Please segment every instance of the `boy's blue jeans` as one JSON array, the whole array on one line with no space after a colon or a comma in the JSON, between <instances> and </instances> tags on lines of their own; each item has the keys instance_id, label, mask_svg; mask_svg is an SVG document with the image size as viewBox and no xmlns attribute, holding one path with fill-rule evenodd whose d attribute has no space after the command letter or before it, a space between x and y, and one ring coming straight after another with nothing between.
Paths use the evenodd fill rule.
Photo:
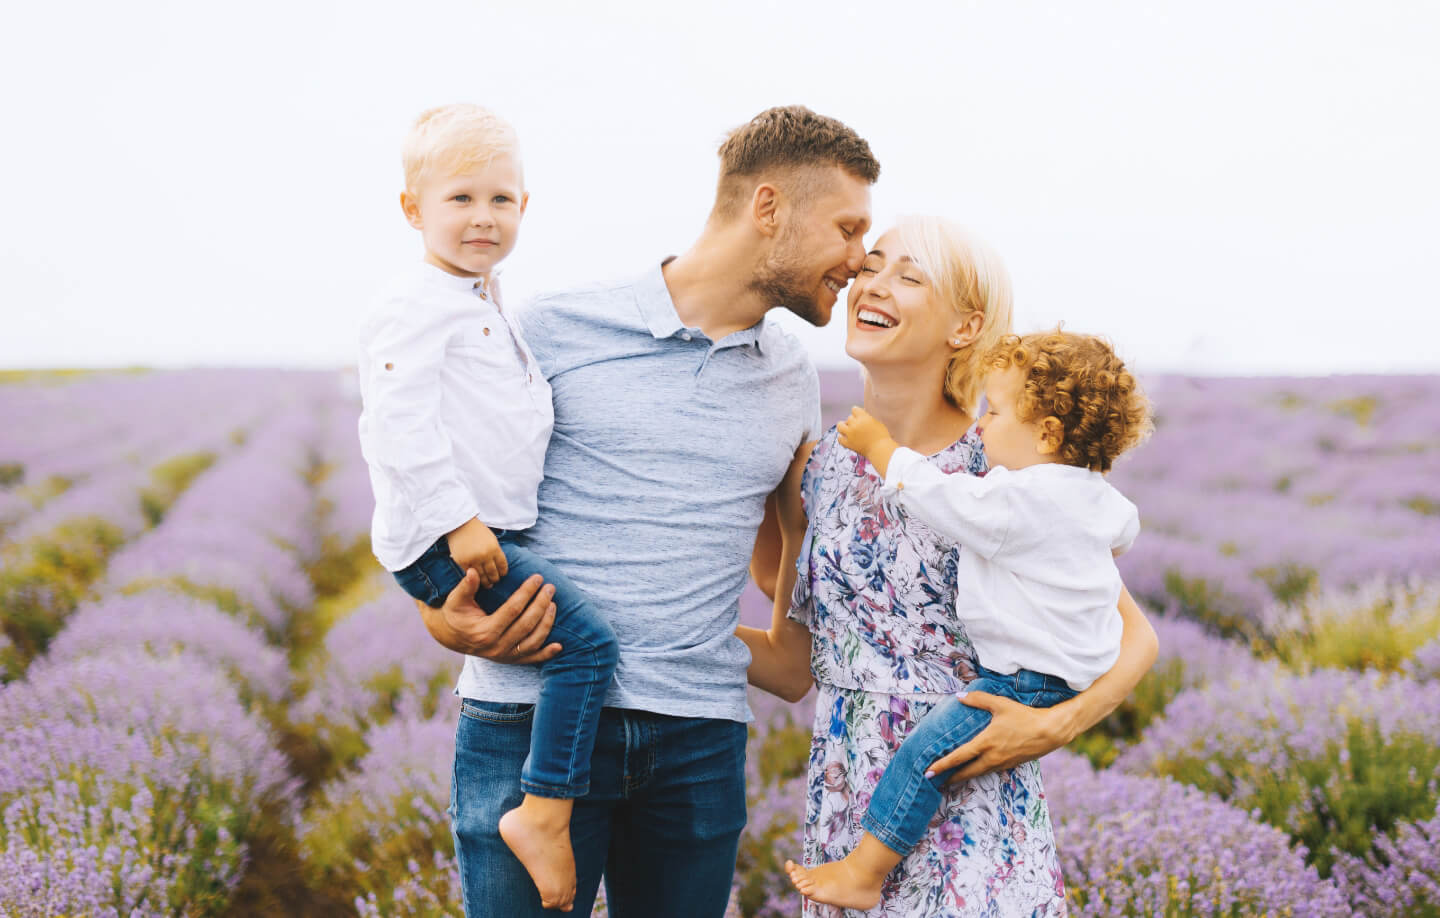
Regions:
<instances>
[{"instance_id":1,"label":"boy's blue jeans","mask_svg":"<svg viewBox=\"0 0 1440 918\"><path fill-rule=\"evenodd\" d=\"M970 707L951 696L934 707L909 734L877 783L861 827L896 853L905 855L925 836L929 822L942 804L941 788L958 767L928 778L923 775L933 762L979 734L992 719L989 711ZM1076 695L1061 678L1022 669L1010 675L995 673L977 665L978 678L967 685L965 691L978 691L1003 696L1031 707L1050 707Z\"/></svg>"},{"instance_id":2,"label":"boy's blue jeans","mask_svg":"<svg viewBox=\"0 0 1440 918\"><path fill-rule=\"evenodd\" d=\"M592 606L584 593L548 561L514 543L511 533L495 531L508 563L508 571L493 587L477 590L475 603L489 612L499 607L528 578L538 572L555 590L556 613L549 640L561 643L563 651L539 666L543 681L534 715L528 753L520 777L524 793L553 798L576 798L589 792L592 753L603 701L618 660L618 645L609 625ZM410 596L437 608L465 575L451 556L443 535L419 559L393 575Z\"/></svg>"}]
</instances>

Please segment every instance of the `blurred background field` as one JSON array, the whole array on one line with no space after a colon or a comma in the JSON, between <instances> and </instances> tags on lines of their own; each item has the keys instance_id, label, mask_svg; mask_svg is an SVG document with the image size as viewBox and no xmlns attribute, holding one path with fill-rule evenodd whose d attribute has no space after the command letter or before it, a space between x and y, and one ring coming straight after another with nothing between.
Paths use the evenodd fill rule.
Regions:
<instances>
[{"instance_id":1,"label":"blurred background field","mask_svg":"<svg viewBox=\"0 0 1440 918\"><path fill-rule=\"evenodd\" d=\"M355 433L356 396L343 375L319 371L200 370L0 375L0 852L0 915L460 915L447 818L458 657L434 644L368 552L369 488ZM1240 379L1158 376L1145 381L1159 414L1154 439L1118 466L1111 479L1140 506L1146 531L1121 566L1129 587L1156 620L1161 657L1133 697L1103 724L1042 764L1073 913L1081 915L1440 915L1440 376ZM754 694L749 768L750 822L743 840L731 913L752 917L799 913L778 865L798 852L812 707ZM854 374L824 373L827 423L860 398ZM752 589L741 602L747 622L768 620L767 603Z\"/></svg>"}]
</instances>

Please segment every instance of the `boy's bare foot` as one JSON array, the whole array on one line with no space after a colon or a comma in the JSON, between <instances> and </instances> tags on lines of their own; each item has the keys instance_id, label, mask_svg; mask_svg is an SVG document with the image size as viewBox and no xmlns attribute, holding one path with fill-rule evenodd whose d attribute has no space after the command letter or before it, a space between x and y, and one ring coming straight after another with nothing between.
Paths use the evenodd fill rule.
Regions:
<instances>
[{"instance_id":1,"label":"boy's bare foot","mask_svg":"<svg viewBox=\"0 0 1440 918\"><path fill-rule=\"evenodd\" d=\"M826 864L807 869L787 860L785 866L794 886L806 897L817 902L850 909L869 910L880 903L884 874L876 876L872 872L860 869L848 859Z\"/></svg>"},{"instance_id":2,"label":"boy's bare foot","mask_svg":"<svg viewBox=\"0 0 1440 918\"><path fill-rule=\"evenodd\" d=\"M499 821L499 831L504 841L526 869L538 889L543 907L567 912L572 910L577 884L574 856L570 841L569 818L574 801L527 796L521 806L504 814Z\"/></svg>"}]
</instances>

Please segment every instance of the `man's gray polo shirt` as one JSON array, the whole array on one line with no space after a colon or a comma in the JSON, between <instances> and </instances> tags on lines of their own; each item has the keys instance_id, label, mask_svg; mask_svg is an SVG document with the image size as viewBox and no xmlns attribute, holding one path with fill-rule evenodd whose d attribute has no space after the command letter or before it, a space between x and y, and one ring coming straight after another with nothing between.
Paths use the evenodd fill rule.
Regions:
<instances>
[{"instance_id":1,"label":"man's gray polo shirt","mask_svg":"<svg viewBox=\"0 0 1440 918\"><path fill-rule=\"evenodd\" d=\"M526 339L553 389L555 424L539 492L539 521L520 542L556 565L584 590L615 630L621 658L605 705L677 716L749 720L745 691L749 652L735 634L738 605L765 499L780 483L800 444L820 434L819 378L798 340L771 322L763 322L714 342L679 320L659 265L632 282L539 297L518 319ZM541 682L537 666L506 666L468 656L457 690L463 697L506 702L534 702Z\"/></svg>"}]
</instances>

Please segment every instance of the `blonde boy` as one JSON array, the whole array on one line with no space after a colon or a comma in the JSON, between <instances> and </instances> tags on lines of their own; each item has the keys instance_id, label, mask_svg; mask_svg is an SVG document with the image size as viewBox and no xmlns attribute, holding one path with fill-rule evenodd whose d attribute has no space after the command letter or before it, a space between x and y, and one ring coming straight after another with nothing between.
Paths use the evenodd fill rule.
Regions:
<instances>
[{"instance_id":1,"label":"blonde boy","mask_svg":"<svg viewBox=\"0 0 1440 918\"><path fill-rule=\"evenodd\" d=\"M508 124L479 105L449 105L422 113L404 143L402 211L423 239L424 259L391 285L362 326L359 364L363 409L358 429L376 500L371 543L377 558L413 598L437 609L454 590L468 589L482 609L495 609L537 572L555 589L556 616L550 635L564 649L539 667L543 682L534 712L529 756L522 772L523 802L499 818L498 832L534 880L544 907L570 910L577 877L568 829L574 799L589 790L590 762L601 705L617 662L617 646L609 626L563 573L519 544L516 536L537 522L537 493L553 422L550 387L500 297L495 269L514 247L527 201L516 135Z\"/></svg>"}]
</instances>

